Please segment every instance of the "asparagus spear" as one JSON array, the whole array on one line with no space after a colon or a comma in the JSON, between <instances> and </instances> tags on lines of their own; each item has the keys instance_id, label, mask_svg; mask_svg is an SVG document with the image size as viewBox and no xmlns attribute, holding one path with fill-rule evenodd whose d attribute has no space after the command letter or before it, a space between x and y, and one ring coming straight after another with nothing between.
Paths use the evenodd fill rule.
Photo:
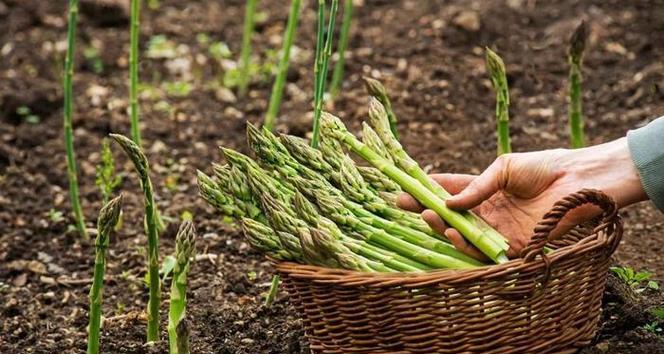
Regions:
<instances>
[{"instance_id":1,"label":"asparagus spear","mask_svg":"<svg viewBox=\"0 0 664 354\"><path fill-rule=\"evenodd\" d=\"M392 155L401 167L403 171L380 156L348 132L342 122L336 117L328 113L323 114L321 124L323 134L334 137L342 141L352 150L375 167L379 169L397 183L406 191L411 194L426 207L435 211L453 227L457 229L472 243L491 259L496 262L500 263L508 261L505 253L508 248L506 241L496 231L490 232L490 227L479 218L468 212L461 213L447 208L443 200L451 195L428 177L424 171L420 169L417 163L408 156L391 134L387 137L389 130L386 122L384 110L378 101L372 100L371 115L379 126L376 130Z\"/></svg>"},{"instance_id":2,"label":"asparagus spear","mask_svg":"<svg viewBox=\"0 0 664 354\"><path fill-rule=\"evenodd\" d=\"M584 128L584 124L582 112L582 94L581 90L582 78L582 69L583 55L588 35L588 31L584 20L582 21L575 30L569 41L568 52L568 60L570 65L569 78L569 100L568 109L570 137L572 148L580 148L585 146Z\"/></svg>"},{"instance_id":3,"label":"asparagus spear","mask_svg":"<svg viewBox=\"0 0 664 354\"><path fill-rule=\"evenodd\" d=\"M344 195L353 201L359 203L367 210L405 226L431 235L435 235L434 231L416 214L399 209L394 208L389 205L374 192L370 190L355 166L353 161L346 155L343 160L341 168L341 189Z\"/></svg>"},{"instance_id":4,"label":"asparagus spear","mask_svg":"<svg viewBox=\"0 0 664 354\"><path fill-rule=\"evenodd\" d=\"M219 190L212 179L200 170L197 170L197 180L199 189L199 193L202 198L225 216L235 219L239 219L247 216L243 209L236 204L231 197Z\"/></svg>"},{"instance_id":5,"label":"asparagus spear","mask_svg":"<svg viewBox=\"0 0 664 354\"><path fill-rule=\"evenodd\" d=\"M447 199L450 195L446 190L431 178L421 169L416 161L409 157L401 145L393 136L389 134L388 125L385 111L382 105L377 100L371 99L369 113L369 117L373 124L376 131L399 167L410 176L414 178L437 197L443 200ZM510 248L505 238L482 219L472 212L458 212L455 214L460 214L472 224L479 228L496 247L506 251ZM498 256L499 263L507 260L506 256ZM470 236L459 230L463 234L467 237L476 238L471 234ZM454 213L450 217L455 218Z\"/></svg>"},{"instance_id":6,"label":"asparagus spear","mask_svg":"<svg viewBox=\"0 0 664 354\"><path fill-rule=\"evenodd\" d=\"M401 187L389 178L379 170L373 167L357 166L358 171L366 182L373 188L380 193L382 192L391 193L396 193L401 192Z\"/></svg>"},{"instance_id":7,"label":"asparagus spear","mask_svg":"<svg viewBox=\"0 0 664 354\"><path fill-rule=\"evenodd\" d=\"M110 235L118 221L120 215L122 204L122 196L120 195L106 204L100 211L97 226L98 233L95 242L96 253L94 269L93 282L89 295L90 308L89 313L88 340L87 354L98 354L99 352L102 305L102 296L103 282L106 265L105 253L108 247Z\"/></svg>"},{"instance_id":8,"label":"asparagus spear","mask_svg":"<svg viewBox=\"0 0 664 354\"><path fill-rule=\"evenodd\" d=\"M382 249L364 241L354 239L344 234L334 222L327 218L320 215L318 211L314 205L306 199L302 193L297 192L293 199L295 209L299 217L306 221L310 225L326 231L339 240L343 242L346 247L355 253L372 260L381 262L391 268L400 271L418 271L432 269L423 264L401 256L393 252Z\"/></svg>"},{"instance_id":9,"label":"asparagus spear","mask_svg":"<svg viewBox=\"0 0 664 354\"><path fill-rule=\"evenodd\" d=\"M500 155L511 152L511 145L509 131L509 116L508 112L509 106L509 96L507 80L505 70L505 66L502 59L494 52L486 47L486 63L487 71L491 78L492 84L496 93L496 118L498 141L497 154Z\"/></svg>"},{"instance_id":10,"label":"asparagus spear","mask_svg":"<svg viewBox=\"0 0 664 354\"><path fill-rule=\"evenodd\" d=\"M180 352L178 348L184 348L189 346L183 342L188 341L188 336L178 336L177 332L177 328L185 318L187 278L190 266L190 258L195 254L195 245L196 233L192 221L185 220L181 225L176 236L176 262L173 271L173 276L171 286L169 310L168 323L167 330L168 328L170 354L186 354Z\"/></svg>"},{"instance_id":11,"label":"asparagus spear","mask_svg":"<svg viewBox=\"0 0 664 354\"><path fill-rule=\"evenodd\" d=\"M241 226L245 237L251 246L257 250L266 254L273 258L280 260L290 260L301 261L302 257L301 250L299 246L299 242L295 236L284 233L280 236L270 227L262 223L252 219L246 218L241 218ZM294 241L298 245L295 249L285 247L292 245ZM280 239L283 238L288 241L285 246Z\"/></svg>"},{"instance_id":12,"label":"asparagus spear","mask_svg":"<svg viewBox=\"0 0 664 354\"><path fill-rule=\"evenodd\" d=\"M149 289L149 297L147 313L148 317L147 338L148 342L159 341L159 308L161 296L161 288L159 274L159 251L158 246L159 238L158 234L159 230L159 217L155 204L152 184L149 175L149 166L147 158L137 144L123 135L113 134L109 134L123 149L133 163L135 169L139 176L144 195L145 223L145 227L148 240L148 267Z\"/></svg>"},{"instance_id":13,"label":"asparagus spear","mask_svg":"<svg viewBox=\"0 0 664 354\"><path fill-rule=\"evenodd\" d=\"M394 138L398 139L399 137L397 129L397 120L396 116L393 112L391 102L388 96L386 88L377 80L367 77L363 78L365 85L365 87L370 96L380 102L385 108L389 124L389 128Z\"/></svg>"}]
</instances>

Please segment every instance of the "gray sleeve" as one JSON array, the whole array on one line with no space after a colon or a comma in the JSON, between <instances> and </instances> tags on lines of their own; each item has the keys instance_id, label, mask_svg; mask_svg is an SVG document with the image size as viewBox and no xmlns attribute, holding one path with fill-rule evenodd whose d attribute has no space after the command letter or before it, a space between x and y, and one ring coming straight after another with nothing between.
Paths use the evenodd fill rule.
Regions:
<instances>
[{"instance_id":1,"label":"gray sleeve","mask_svg":"<svg viewBox=\"0 0 664 354\"><path fill-rule=\"evenodd\" d=\"M631 156L638 170L641 181L645 191L654 204L662 211L664 211L664 116L653 121L649 124L641 128L629 131L627 137Z\"/></svg>"}]
</instances>

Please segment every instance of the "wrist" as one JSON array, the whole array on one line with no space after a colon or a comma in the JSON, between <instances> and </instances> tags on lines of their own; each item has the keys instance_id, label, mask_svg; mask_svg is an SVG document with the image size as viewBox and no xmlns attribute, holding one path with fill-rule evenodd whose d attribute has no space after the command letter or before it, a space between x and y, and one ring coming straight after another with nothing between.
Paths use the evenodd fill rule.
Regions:
<instances>
[{"instance_id":1,"label":"wrist","mask_svg":"<svg viewBox=\"0 0 664 354\"><path fill-rule=\"evenodd\" d=\"M643 187L636 167L632 159L626 137L608 143L575 150L568 150L569 158L565 159L563 168L566 174L570 174L579 184L583 188L592 188L600 190L613 198L619 207L630 205L648 199Z\"/></svg>"}]
</instances>

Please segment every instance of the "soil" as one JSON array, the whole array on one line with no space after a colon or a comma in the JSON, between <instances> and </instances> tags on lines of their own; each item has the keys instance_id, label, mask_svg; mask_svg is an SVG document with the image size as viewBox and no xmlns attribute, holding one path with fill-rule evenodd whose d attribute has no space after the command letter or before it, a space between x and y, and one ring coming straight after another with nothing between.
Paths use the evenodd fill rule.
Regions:
<instances>
[{"instance_id":1,"label":"soil","mask_svg":"<svg viewBox=\"0 0 664 354\"><path fill-rule=\"evenodd\" d=\"M577 23L584 18L592 30L585 60L584 106L589 144L595 144L622 137L626 131L664 114L664 1L658 0L468 1L358 0L342 93L330 108L356 130L368 108L360 77L368 74L383 81L391 94L403 142L411 154L433 171L477 173L495 158L492 90L483 67L483 46L495 48L506 61L512 98L511 114L514 151L526 151L567 146L565 41ZM142 58L140 70L144 89L141 102L143 140L152 166L158 206L163 214L176 222L185 211L193 214L200 236L197 260L190 275L188 321L194 353L308 353L300 321L283 293L269 309L261 305L272 274L270 264L248 247L238 232L196 196L195 169L209 170L210 162L221 160L218 144L244 150L244 121L260 122L266 109L271 82L256 77L247 96L241 99L216 84L226 64L212 58L200 34L205 32L210 42L225 41L236 59L238 55L245 1L187 1L161 0L157 10L144 9L141 22L142 50L155 35L164 35L175 44L175 58ZM94 246L76 235L70 226L65 157L62 146L62 95L60 81L66 25L66 1L0 0L0 203L0 353L80 353L85 351L87 308ZM127 98L128 29L126 11L97 9L94 2L85 1L79 24L75 81L75 139L83 206L90 229L102 199L94 181L102 137L111 132L128 133ZM166 353L166 341L144 346L146 292L143 283L145 254L140 190L130 164L114 147L125 199L123 228L111 239L103 309L106 318L102 333L102 350L114 353ZM635 300L609 286L597 340L583 353L664 353L663 334L643 327L655 320L643 310L664 304L662 294L648 289ZM314 2L305 2L277 130L303 136L309 131L315 19ZM654 273L655 280L664 281L663 246L664 216L647 202L623 210L627 231L615 256L618 263ZM255 26L254 53L261 58L279 45L288 10L285 2L264 1L258 7L267 16ZM173 253L175 222L161 236L161 255ZM183 94L161 89L163 82L187 81L191 90ZM96 47L98 56L82 54ZM165 326L166 304L161 309Z\"/></svg>"}]
</instances>

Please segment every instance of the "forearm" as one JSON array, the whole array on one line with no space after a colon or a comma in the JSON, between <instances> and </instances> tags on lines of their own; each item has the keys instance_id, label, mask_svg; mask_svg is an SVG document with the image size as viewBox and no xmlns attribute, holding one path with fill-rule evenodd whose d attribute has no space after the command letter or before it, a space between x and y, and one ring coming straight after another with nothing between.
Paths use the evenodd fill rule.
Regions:
<instances>
[{"instance_id":1,"label":"forearm","mask_svg":"<svg viewBox=\"0 0 664 354\"><path fill-rule=\"evenodd\" d=\"M648 199L639 176L639 171L632 158L626 137L611 142L581 149L566 150L566 157L561 160L563 173L574 175L571 179L585 188L593 188L601 190L613 198L620 208L629 205Z\"/></svg>"},{"instance_id":2,"label":"forearm","mask_svg":"<svg viewBox=\"0 0 664 354\"><path fill-rule=\"evenodd\" d=\"M660 210L664 211L664 116L639 129L630 131L627 135L628 144L631 157L638 172L642 186L646 194Z\"/></svg>"}]
</instances>

